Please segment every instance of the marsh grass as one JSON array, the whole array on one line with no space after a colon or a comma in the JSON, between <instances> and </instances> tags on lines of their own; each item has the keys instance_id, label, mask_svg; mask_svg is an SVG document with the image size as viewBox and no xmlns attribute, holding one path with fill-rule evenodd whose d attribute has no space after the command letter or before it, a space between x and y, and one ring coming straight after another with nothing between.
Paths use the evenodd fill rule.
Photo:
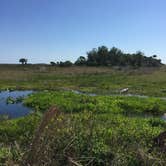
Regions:
<instances>
[{"instance_id":1,"label":"marsh grass","mask_svg":"<svg viewBox=\"0 0 166 166\"><path fill-rule=\"evenodd\" d=\"M123 68L119 70L111 68L79 67L61 68L53 67L46 65L0 65L0 89L4 89L8 88L15 89L28 89L47 90L49 91L32 94L24 100L24 104L36 110L34 113L26 117L12 120L3 119L0 123L0 165L32 165L36 166L49 165L69 165L83 166L81 165L100 166L107 165L117 166L122 165L135 166L148 165L146 166L156 165L165 166L165 153L161 152L160 147L153 147L153 140L159 135L166 130L166 123L157 117L165 113L166 107L166 101L156 98L145 98L118 96L88 96L75 94L71 92L57 91L50 91L48 90L67 89L74 89L102 94L105 93L113 93L118 94L120 89L128 87L129 93L138 94L143 94L149 96L166 96L166 70L165 66L161 68L149 68L131 69ZM53 108L46 112L52 105L56 105L59 110ZM150 117L143 117L147 115Z\"/></svg>"},{"instance_id":2,"label":"marsh grass","mask_svg":"<svg viewBox=\"0 0 166 166\"><path fill-rule=\"evenodd\" d=\"M157 147L151 148L153 145L153 138L157 137L161 132L166 130L166 123L157 118L152 118L146 119L138 117L126 117L120 114L106 113L99 113L88 109L78 113L66 113L53 107L54 108L44 113L43 117L36 113L20 119L4 121L0 123L0 136L2 145L0 149L0 160L2 164L8 163L12 165L32 165L36 166L47 165L89 165L94 166L113 165L150 165L153 163L164 166L165 158L165 154L160 152ZM152 148L152 152L149 152Z\"/></svg>"},{"instance_id":3,"label":"marsh grass","mask_svg":"<svg viewBox=\"0 0 166 166\"><path fill-rule=\"evenodd\" d=\"M74 92L54 91L49 91L45 92L42 92L33 94L24 100L24 104L27 106L34 108L38 108L41 112L47 109L52 105L56 105L63 111L67 113L73 112L74 113L81 112L85 110L94 111L100 114L103 113L109 113L128 115L132 116L133 115L137 116L140 115L146 115L150 117L151 116L160 116L164 114L166 109L166 100L164 100L157 98L143 98L137 97L115 96L92 96L77 94L72 93Z\"/></svg>"},{"instance_id":4,"label":"marsh grass","mask_svg":"<svg viewBox=\"0 0 166 166\"><path fill-rule=\"evenodd\" d=\"M98 115L93 112L85 112L84 113L74 114L67 114L61 113L52 117L47 125L41 125L46 121L42 121L37 132L42 126L42 132L40 132L40 137L35 137L35 139L38 138L33 145L33 152L30 150L27 154L27 160L24 160L24 165L33 165L37 166L44 165L74 165L79 166L83 165L100 166L104 165L108 166L113 165L113 166L118 165L150 165L154 163L157 165L164 165L165 161L164 159L165 155L158 152L154 149L152 154L148 152L152 145L152 139L161 132L165 127L156 124L156 127L152 127L148 120L141 120L138 118L131 119L120 116L109 114ZM49 113L44 116L43 120L48 118Z\"/></svg>"},{"instance_id":5,"label":"marsh grass","mask_svg":"<svg viewBox=\"0 0 166 166\"><path fill-rule=\"evenodd\" d=\"M162 68L141 68L137 69L127 68L122 68L122 70L117 70L113 68L107 67L69 67L65 68L59 67L55 67L47 65L24 65L26 66L18 65L0 65L0 89L12 88L13 89L28 89L43 90L47 89L52 90L67 88L74 89L96 93L102 94L105 93L111 94L115 94L119 93L120 89L129 88L129 93L136 94L140 94L154 96L165 96L166 94L165 88L166 82L166 70L164 65ZM44 67L46 70L39 70Z\"/></svg>"}]
</instances>

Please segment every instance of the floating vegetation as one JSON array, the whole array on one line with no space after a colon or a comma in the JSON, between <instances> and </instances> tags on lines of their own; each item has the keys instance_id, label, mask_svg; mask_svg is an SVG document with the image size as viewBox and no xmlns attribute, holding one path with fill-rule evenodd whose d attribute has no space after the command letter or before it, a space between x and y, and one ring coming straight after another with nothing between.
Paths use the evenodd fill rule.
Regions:
<instances>
[{"instance_id":1,"label":"floating vegetation","mask_svg":"<svg viewBox=\"0 0 166 166\"><path fill-rule=\"evenodd\" d=\"M15 99L12 97L8 97L6 100L6 104L14 104L15 103Z\"/></svg>"},{"instance_id":2,"label":"floating vegetation","mask_svg":"<svg viewBox=\"0 0 166 166\"><path fill-rule=\"evenodd\" d=\"M17 97L18 98L14 98L10 96L6 99L6 104L17 104L22 102L24 98L23 96Z\"/></svg>"},{"instance_id":3,"label":"floating vegetation","mask_svg":"<svg viewBox=\"0 0 166 166\"><path fill-rule=\"evenodd\" d=\"M45 92L35 93L26 98L24 102L25 104L26 105L33 108L37 108L41 111L45 111L47 109L52 105L56 105L62 109L64 111L69 113L72 112L76 112L74 113L85 111L83 110L94 111L100 113L109 113L129 115L146 115L144 114L156 116L160 115L161 116L165 113L166 107L166 100L161 100L163 99L149 97L145 98L142 98L134 96L89 96L81 94L76 94L72 92L65 92L63 91L59 92L51 91L49 92Z\"/></svg>"}]
</instances>

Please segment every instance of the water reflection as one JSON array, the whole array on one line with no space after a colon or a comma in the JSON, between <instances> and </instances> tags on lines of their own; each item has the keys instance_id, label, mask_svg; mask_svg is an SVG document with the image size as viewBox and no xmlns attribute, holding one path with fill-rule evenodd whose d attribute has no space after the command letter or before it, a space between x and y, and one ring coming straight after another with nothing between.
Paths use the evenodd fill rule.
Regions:
<instances>
[{"instance_id":1,"label":"water reflection","mask_svg":"<svg viewBox=\"0 0 166 166\"><path fill-rule=\"evenodd\" d=\"M17 101L15 100L22 98L23 98L27 96L33 92L34 91L28 90L30 91L1 91L0 94L0 115L3 116L7 116L9 118L15 118L25 116L30 113L30 108L25 107L20 100L20 102L9 102L9 100Z\"/></svg>"}]
</instances>

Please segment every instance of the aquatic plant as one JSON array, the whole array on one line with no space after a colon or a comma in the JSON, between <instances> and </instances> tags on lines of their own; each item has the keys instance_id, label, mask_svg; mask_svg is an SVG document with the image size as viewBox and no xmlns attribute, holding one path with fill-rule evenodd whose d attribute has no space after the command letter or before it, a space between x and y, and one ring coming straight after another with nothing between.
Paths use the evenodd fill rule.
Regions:
<instances>
[{"instance_id":1,"label":"aquatic plant","mask_svg":"<svg viewBox=\"0 0 166 166\"><path fill-rule=\"evenodd\" d=\"M14 104L15 103L15 99L14 98L9 96L6 100L6 104Z\"/></svg>"},{"instance_id":2,"label":"aquatic plant","mask_svg":"<svg viewBox=\"0 0 166 166\"><path fill-rule=\"evenodd\" d=\"M158 151L154 149L152 154L147 151L151 148L153 138L165 129L159 125L155 127L152 127L148 120L144 119L136 118L128 118L120 115L106 114L97 114L93 112L86 112L75 114L65 114L61 113L56 116L52 116L49 123L41 122L41 125L37 131L39 131L42 125L42 132L40 132L40 137L35 137L38 138L33 147L33 154L31 150L26 153L27 159L23 158L22 162L26 165L30 163L33 165L43 165L41 164L50 165L85 165L93 165L97 166L108 165L145 165L146 162L150 165L155 162L164 166L164 154L161 155ZM48 117L49 112L44 116L43 120ZM42 123L47 124L43 126Z\"/></svg>"},{"instance_id":3,"label":"aquatic plant","mask_svg":"<svg viewBox=\"0 0 166 166\"><path fill-rule=\"evenodd\" d=\"M6 100L6 104L14 104L21 103L23 101L24 97L22 96L20 96L16 98L9 96Z\"/></svg>"},{"instance_id":4,"label":"aquatic plant","mask_svg":"<svg viewBox=\"0 0 166 166\"><path fill-rule=\"evenodd\" d=\"M36 93L31 95L27 98L24 100L24 104L35 109L37 107L40 111L44 111L48 109L49 107L53 105L57 105L62 111L70 113L71 112L75 113L77 112L81 112L85 110L98 112L99 113L106 113L110 112L115 114L120 113L126 115L132 115L136 114L139 115L143 114L156 115L161 115L165 113L166 107L166 100L164 100L156 98L143 98L137 97L115 96L91 96L80 94L75 94L71 92L57 91L48 91L50 92L46 92Z\"/></svg>"},{"instance_id":5,"label":"aquatic plant","mask_svg":"<svg viewBox=\"0 0 166 166\"><path fill-rule=\"evenodd\" d=\"M0 156L0 160L2 164L7 163L28 165L26 163L33 163L38 166L43 164L48 165L88 165L88 164L97 166L104 165L151 165L154 163L159 164L164 166L166 156L156 147L153 148L153 140L162 132L166 130L166 123L157 116L163 113L166 107L166 101L158 98L146 98L119 96L89 96L81 94L75 94L71 92L57 91L46 91L32 94L23 100L24 104L30 107L33 107L36 112L26 117L13 120L0 121L0 141L2 144L2 152ZM58 112L54 109L46 112L52 105L56 105L56 109L58 106ZM145 118L148 114L149 118Z\"/></svg>"}]
</instances>

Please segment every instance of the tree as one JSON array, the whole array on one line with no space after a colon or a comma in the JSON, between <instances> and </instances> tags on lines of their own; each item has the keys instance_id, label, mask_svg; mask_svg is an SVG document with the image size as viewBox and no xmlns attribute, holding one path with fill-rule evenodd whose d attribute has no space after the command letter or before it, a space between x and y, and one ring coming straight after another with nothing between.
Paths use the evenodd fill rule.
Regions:
<instances>
[{"instance_id":1,"label":"tree","mask_svg":"<svg viewBox=\"0 0 166 166\"><path fill-rule=\"evenodd\" d=\"M121 65L119 64L123 62L120 62L120 58L122 60L121 56L123 56L124 55L121 50L115 47L112 47L109 52L109 60L111 65L113 66L117 66Z\"/></svg>"},{"instance_id":2,"label":"tree","mask_svg":"<svg viewBox=\"0 0 166 166\"><path fill-rule=\"evenodd\" d=\"M108 55L109 57L109 51L107 47L103 46L100 46L102 47L98 47L97 49L92 49L91 51L87 52L88 57L87 58L87 65L92 66L103 66L107 65Z\"/></svg>"},{"instance_id":3,"label":"tree","mask_svg":"<svg viewBox=\"0 0 166 166\"><path fill-rule=\"evenodd\" d=\"M19 59L19 62L23 64L27 64L28 60L24 58L20 58L22 59Z\"/></svg>"},{"instance_id":4,"label":"tree","mask_svg":"<svg viewBox=\"0 0 166 166\"><path fill-rule=\"evenodd\" d=\"M98 47L98 49L97 56L98 54L97 59L97 63L102 66L107 66L108 64L109 51L107 47L105 46L100 46L102 47Z\"/></svg>"},{"instance_id":5,"label":"tree","mask_svg":"<svg viewBox=\"0 0 166 166\"><path fill-rule=\"evenodd\" d=\"M86 58L82 56L81 56L76 60L75 65L81 66L82 65L86 65Z\"/></svg>"},{"instance_id":6,"label":"tree","mask_svg":"<svg viewBox=\"0 0 166 166\"><path fill-rule=\"evenodd\" d=\"M156 58L157 58L157 55L154 55L151 57Z\"/></svg>"},{"instance_id":7,"label":"tree","mask_svg":"<svg viewBox=\"0 0 166 166\"><path fill-rule=\"evenodd\" d=\"M157 59L157 55L154 55L150 57L145 56L143 52L139 51L137 52L132 54L128 53L127 54L122 52L121 50L115 47L113 47L110 49L104 46L100 46L102 47L95 48L88 52L87 53L87 61L84 57L83 61L84 63L85 64L89 66L125 66L142 67L140 66L149 67L157 67L162 65L161 60L159 59ZM81 61L82 63L82 59L80 58L75 62L78 62L74 64L80 64Z\"/></svg>"},{"instance_id":8,"label":"tree","mask_svg":"<svg viewBox=\"0 0 166 166\"><path fill-rule=\"evenodd\" d=\"M70 61L65 61L64 64L65 67L69 67L73 65L74 64Z\"/></svg>"},{"instance_id":9,"label":"tree","mask_svg":"<svg viewBox=\"0 0 166 166\"><path fill-rule=\"evenodd\" d=\"M143 66L144 62L144 53L140 51L137 51L136 54L133 54L133 60L134 58L133 66L138 67L139 67Z\"/></svg>"},{"instance_id":10,"label":"tree","mask_svg":"<svg viewBox=\"0 0 166 166\"><path fill-rule=\"evenodd\" d=\"M87 65L90 66L97 66L98 65L97 60L98 53L96 52L98 52L97 49L93 48L95 49L90 50L92 51L87 52Z\"/></svg>"},{"instance_id":11,"label":"tree","mask_svg":"<svg viewBox=\"0 0 166 166\"><path fill-rule=\"evenodd\" d=\"M74 64L70 61L64 61L66 62L59 61L61 62L56 63L59 64L60 67L69 67L73 65Z\"/></svg>"},{"instance_id":12,"label":"tree","mask_svg":"<svg viewBox=\"0 0 166 166\"><path fill-rule=\"evenodd\" d=\"M51 60L50 65L55 66L56 64L56 63L52 61Z\"/></svg>"}]
</instances>

